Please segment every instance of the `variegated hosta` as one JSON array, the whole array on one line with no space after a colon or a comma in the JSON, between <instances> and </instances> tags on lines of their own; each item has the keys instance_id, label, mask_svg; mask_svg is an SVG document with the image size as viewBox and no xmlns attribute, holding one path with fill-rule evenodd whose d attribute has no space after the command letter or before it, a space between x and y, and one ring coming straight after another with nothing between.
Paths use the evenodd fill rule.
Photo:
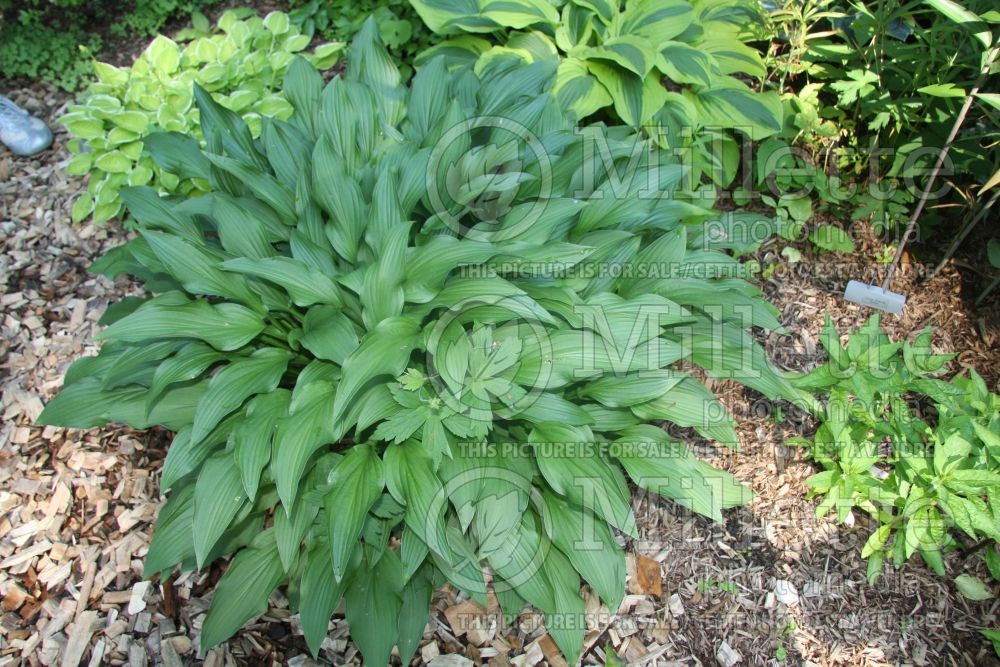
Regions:
<instances>
[{"instance_id":1,"label":"variegated hosta","mask_svg":"<svg viewBox=\"0 0 1000 667\"><path fill-rule=\"evenodd\" d=\"M370 664L385 664L395 643L407 665L424 629L431 591L447 580L484 602L489 581L506 613L516 613L526 601L545 613L555 640L573 662L584 638L581 576L613 610L622 598L625 571L615 531L635 535L628 479L710 517L747 499L748 490L701 461L652 422L669 421L730 445L737 440L730 420L709 390L677 365L697 364L716 377L733 377L773 397L793 391L769 366L744 327L777 327L772 310L740 276L740 264L715 248L738 242L733 234L704 234L705 222L729 223L677 189L682 168L635 156L628 129L576 132L549 95L553 70L497 58L478 75L450 76L441 61L429 62L406 90L369 23L352 46L347 74L324 87L318 73L301 59L289 71L284 92L296 110L288 122L268 120L257 142L239 118L196 91L207 149L177 135L160 135L149 146L155 161L180 175L205 178L213 191L192 199L161 199L149 188L125 191L137 236L98 261L95 269L107 275L130 274L145 282L148 298L126 298L107 309L100 354L74 363L40 421L84 428L111 421L176 430L160 479L166 498L147 558L147 575L201 567L233 554L200 633L203 647L219 643L264 609L271 590L285 584L312 651L317 651L342 596L353 636Z\"/></svg>"},{"instance_id":2,"label":"variegated hosta","mask_svg":"<svg viewBox=\"0 0 1000 667\"><path fill-rule=\"evenodd\" d=\"M690 152L696 178L704 174L725 187L734 179L739 162L737 141L729 130L737 130L756 142L781 131L783 111L778 94L758 92L744 81L763 78L767 74L760 53L744 42L753 39L752 28L762 21L758 0L471 0L459 3L452 0L410 0L427 25L438 34L451 37L422 54L421 58L443 53L451 64L466 63L480 68L492 58L516 56L528 62L558 59L558 74L552 90L559 104L582 120L612 106L617 117L634 128L644 128L663 147ZM499 46L479 36L488 33L502 35Z\"/></svg>"}]
</instances>

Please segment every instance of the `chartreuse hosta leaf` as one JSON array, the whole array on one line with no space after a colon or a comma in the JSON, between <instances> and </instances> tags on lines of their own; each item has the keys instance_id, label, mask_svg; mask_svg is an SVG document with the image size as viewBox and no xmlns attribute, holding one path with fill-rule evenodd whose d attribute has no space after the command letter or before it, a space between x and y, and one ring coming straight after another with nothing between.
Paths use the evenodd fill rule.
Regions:
<instances>
[{"instance_id":1,"label":"chartreuse hosta leaf","mask_svg":"<svg viewBox=\"0 0 1000 667\"><path fill-rule=\"evenodd\" d=\"M310 649L318 652L330 617L344 598L352 635L369 664L386 664L395 645L405 658L417 649L433 588L447 581L485 604L491 586L507 614L530 602L546 616L554 639L571 662L582 646L581 577L614 610L622 599L625 571L615 534L635 535L629 483L653 490L711 518L747 499L750 492L648 423L668 421L729 445L737 442L731 418L690 367L743 382L774 398L796 396L744 329L777 326L773 313L728 257L703 245L702 223L718 216L682 193L683 168L671 156L635 155L636 135L627 127L592 128L579 134L556 100L566 88L554 64L490 56L472 71L450 71L442 59L424 64L410 88L400 87L369 22L357 37L348 73L325 87L304 62L290 66L287 86L295 113L254 141L241 120L198 92L206 150L191 163L207 170L211 191L192 199L159 198L151 188L125 191L139 233L96 265L104 274L131 273L144 282L149 294L113 305L105 316L101 351L69 368L62 392L48 404L40 421L86 428L112 421L143 427L159 424L177 432L160 473L166 500L146 563L149 575L207 566L220 556L232 557L201 632L203 647L223 641L264 607L273 588L288 585ZM627 49L584 65L611 69L627 58L638 90L636 118L645 115L643 64ZM606 35L629 22L618 6L585 2ZM549 14L548 4L487 3L493 18ZM185 139L158 134L157 151L180 155L193 149ZM653 17L689 16L677 2L640 6ZM952 484L982 484L959 474Z\"/></svg>"}]
</instances>

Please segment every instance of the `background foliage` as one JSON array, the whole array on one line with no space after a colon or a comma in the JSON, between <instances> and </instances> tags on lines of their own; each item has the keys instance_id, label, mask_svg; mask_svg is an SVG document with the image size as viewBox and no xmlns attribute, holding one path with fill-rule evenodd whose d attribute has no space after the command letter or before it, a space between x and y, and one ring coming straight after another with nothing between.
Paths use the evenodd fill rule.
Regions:
<instances>
[{"instance_id":1,"label":"background foliage","mask_svg":"<svg viewBox=\"0 0 1000 667\"><path fill-rule=\"evenodd\" d=\"M142 138L155 130L188 134L195 142L202 139L191 85L198 82L225 107L238 113L247 121L253 136L260 136L262 117L287 118L293 110L279 90L285 73L297 52L324 70L336 62L342 45L336 42L319 45L311 52L305 51L311 37L301 34L284 13L273 12L263 19L246 10L224 12L214 32L205 24L178 35L191 41L180 44L164 36L156 37L130 68L119 68L103 63L94 64L98 78L60 120L75 139L68 144L74 156L67 169L73 175L90 175L87 191L73 204L73 221L80 221L92 215L95 221L103 222L119 216L123 208L119 192L122 187L149 185L164 193L188 193L207 190L208 182L198 178L181 179L169 169L164 170L143 152Z\"/></svg>"},{"instance_id":2,"label":"background foliage","mask_svg":"<svg viewBox=\"0 0 1000 667\"><path fill-rule=\"evenodd\" d=\"M109 37L120 38L155 35L169 20L190 14L199 8L212 4L216 0L154 0L130 3L109 3L96 0L0 0L0 77L40 79L54 84L66 90L76 90L92 71L91 55L100 52Z\"/></svg>"}]
</instances>

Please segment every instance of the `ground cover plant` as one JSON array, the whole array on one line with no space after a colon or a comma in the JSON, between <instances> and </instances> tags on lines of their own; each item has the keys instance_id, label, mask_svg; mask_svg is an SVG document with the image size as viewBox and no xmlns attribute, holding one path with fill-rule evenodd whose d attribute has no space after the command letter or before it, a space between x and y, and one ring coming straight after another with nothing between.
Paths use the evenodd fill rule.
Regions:
<instances>
[{"instance_id":1,"label":"ground cover plant","mask_svg":"<svg viewBox=\"0 0 1000 667\"><path fill-rule=\"evenodd\" d=\"M70 91L78 89L92 74L92 57L102 50L110 38L115 39L154 35L172 18L189 15L198 8L213 4L214 0L158 0L151 2L115 3L114 7L108 7L106 3L90 0L2 0L0 4L0 77L40 79Z\"/></svg>"},{"instance_id":2,"label":"ground cover plant","mask_svg":"<svg viewBox=\"0 0 1000 667\"><path fill-rule=\"evenodd\" d=\"M261 137L196 83L194 90L205 147L179 133L147 136L145 145L160 168L210 184L204 194L162 198L149 186L121 190L138 235L99 260L93 270L109 276L129 273L143 282L148 294L118 301L104 313L100 354L76 361L39 421L82 428L113 422L175 430L159 483L167 495L146 561L147 575L201 567L232 555L200 633L203 648L218 644L263 610L273 589L284 585L315 653L343 596L353 637L369 664L386 664L394 644L407 664L423 633L431 591L444 580L485 602L484 564L505 613L516 613L526 601L545 613L550 633L571 663L579 654L584 632L581 576L613 610L623 595L625 564L613 532L635 534L627 480L712 518L748 499L749 491L654 424L665 420L732 447L737 436L726 410L690 370L739 381L773 398L794 398L798 392L772 368L745 328L778 329L774 310L744 278L747 271L721 249L739 244L737 235L705 236L703 223L735 220L707 208L682 187L683 167L638 151L631 128L598 126L580 133L553 96L554 64L496 57L476 71L449 72L443 59L428 60L407 88L369 20L352 44L346 73L324 87L319 73L302 58L290 64L282 91L294 111L286 120L263 118ZM612 159L606 164L586 145L598 132Z\"/></svg>"},{"instance_id":3,"label":"ground cover plant","mask_svg":"<svg viewBox=\"0 0 1000 667\"><path fill-rule=\"evenodd\" d=\"M300 54L322 70L336 64L342 44L335 42L321 44L308 51L310 37L299 32L284 13L274 11L262 19L248 10L223 12L216 31L189 29L182 44L162 35L155 38L129 68L95 62L96 79L60 120L74 138L68 145L75 156L66 169L73 175L90 175L87 190L73 205L73 218L76 223L92 216L97 223L117 218L123 210L121 188L147 185L162 193L189 194L208 190L209 182L197 176L181 179L171 168L161 168L143 149L145 137L156 132L174 132L188 135L187 141L202 141L191 85L198 83L223 106L242 115L254 137L260 136L263 117L287 118L293 110L280 91L284 75L296 54Z\"/></svg>"},{"instance_id":4,"label":"ground cover plant","mask_svg":"<svg viewBox=\"0 0 1000 667\"><path fill-rule=\"evenodd\" d=\"M913 342L892 342L882 331L875 315L842 345L835 329L828 323L820 339L831 360L792 383L828 396L815 439L807 444L814 459L825 469L807 480L814 495L819 496L818 517L834 510L842 523L857 509L871 516L874 529L863 548L870 582L881 574L885 560L899 568L915 553L939 575L946 575L944 555L957 549L980 555L993 577L1000 579L1000 425L1000 396L992 393L974 370L949 382L939 378L952 355L935 355L930 350L931 331L922 332ZM967 573L952 573L961 593L974 599L993 596L985 585Z\"/></svg>"},{"instance_id":5,"label":"ground cover plant","mask_svg":"<svg viewBox=\"0 0 1000 667\"><path fill-rule=\"evenodd\" d=\"M364 2L351 2L343 0L295 0L288 14L293 22L300 25L304 34L321 36L329 41L349 41L359 30L369 16L376 21L383 44L398 63L404 79L412 75L412 63L417 54L431 46L433 42L433 35L424 25L408 0L368 0Z\"/></svg>"}]
</instances>

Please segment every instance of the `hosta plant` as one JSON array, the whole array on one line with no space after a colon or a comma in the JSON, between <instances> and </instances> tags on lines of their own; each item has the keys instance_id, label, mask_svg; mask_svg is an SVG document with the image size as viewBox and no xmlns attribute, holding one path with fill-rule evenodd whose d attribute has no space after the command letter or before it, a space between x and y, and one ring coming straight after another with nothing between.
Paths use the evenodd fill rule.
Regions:
<instances>
[{"instance_id":1,"label":"hosta plant","mask_svg":"<svg viewBox=\"0 0 1000 667\"><path fill-rule=\"evenodd\" d=\"M922 333L912 342L892 342L882 331L875 315L842 346L837 333L828 320L821 339L831 360L793 383L803 388L829 394L810 452L825 469L807 480L813 494L822 498L817 508L817 517L835 511L838 521L845 522L856 508L871 517L874 529L861 551L868 560L868 576L872 581L880 575L886 560L899 568L915 553L941 576L947 572L943 555L958 548L975 548L995 578L1000 579L1000 417L1000 396L993 394L975 371L947 382L937 378L952 355L932 354L930 329Z\"/></svg>"},{"instance_id":2,"label":"hosta plant","mask_svg":"<svg viewBox=\"0 0 1000 667\"><path fill-rule=\"evenodd\" d=\"M100 354L76 361L40 421L82 428L113 421L143 427L159 424L176 432L160 473L166 498L146 561L146 575L201 567L232 555L200 633L203 648L224 640L264 608L272 589L285 585L311 650L317 651L342 597L353 637L370 665L386 664L394 644L407 665L423 634L432 588L447 581L484 603L490 585L506 613L517 613L527 601L543 612L558 646L573 662L584 639L581 576L612 610L622 599L626 565L614 533L636 534L628 480L710 517L747 500L749 490L697 458L656 424L667 421L732 446L737 436L725 410L691 370L739 380L771 396L791 396L794 390L772 369L744 327L777 327L773 310L741 276L743 268L700 231L717 214L675 196L682 167L644 160L628 179L629 130L607 128L613 171L604 168L551 96L552 68L497 59L480 72L451 76L440 59L427 63L405 89L370 20L353 43L346 74L323 87L320 75L302 59L291 65L283 89L294 111L287 121L264 119L261 140L200 87L195 90L206 148L176 135L153 135L149 147L155 159L212 185L203 196L164 198L143 187L122 191L139 234L98 261L94 269L109 276L127 272L143 281L150 294L114 303L104 315Z\"/></svg>"},{"instance_id":3,"label":"hosta plant","mask_svg":"<svg viewBox=\"0 0 1000 667\"><path fill-rule=\"evenodd\" d=\"M129 69L98 62L94 64L97 79L60 120L74 138L67 144L74 155L67 168L72 175L90 175L87 191L74 204L72 216L78 222L92 215L98 223L117 217L124 209L120 191L124 187L148 185L164 193L193 194L210 188L206 180L179 177L177 172L156 163L143 148L146 136L161 131L185 133L200 141L197 110L191 88L197 82L225 107L241 114L255 136L259 135L263 117L287 118L293 110L280 91L282 80L295 55L300 53L321 70L337 62L342 43L324 43L308 53L304 52L310 41L283 13L273 12L262 18L232 9L221 16L217 31L180 44L164 36L157 36Z\"/></svg>"},{"instance_id":4,"label":"hosta plant","mask_svg":"<svg viewBox=\"0 0 1000 667\"><path fill-rule=\"evenodd\" d=\"M535 0L451 2L447 0L410 0L432 31L453 37L430 49L428 55L443 53L453 62L477 60L480 68L494 56L514 54L529 62L558 57L558 72L553 91L559 103L582 119L608 107L629 126L646 128L662 146L692 156L696 170L705 171L723 186L729 184L739 164L737 141L726 131L736 130L758 141L782 130L782 105L776 93L759 93L744 81L761 78L767 73L759 53L744 42L752 36L747 30L760 20L760 7L753 0L631 0L561 1ZM499 46L484 38L500 34Z\"/></svg>"}]
</instances>

